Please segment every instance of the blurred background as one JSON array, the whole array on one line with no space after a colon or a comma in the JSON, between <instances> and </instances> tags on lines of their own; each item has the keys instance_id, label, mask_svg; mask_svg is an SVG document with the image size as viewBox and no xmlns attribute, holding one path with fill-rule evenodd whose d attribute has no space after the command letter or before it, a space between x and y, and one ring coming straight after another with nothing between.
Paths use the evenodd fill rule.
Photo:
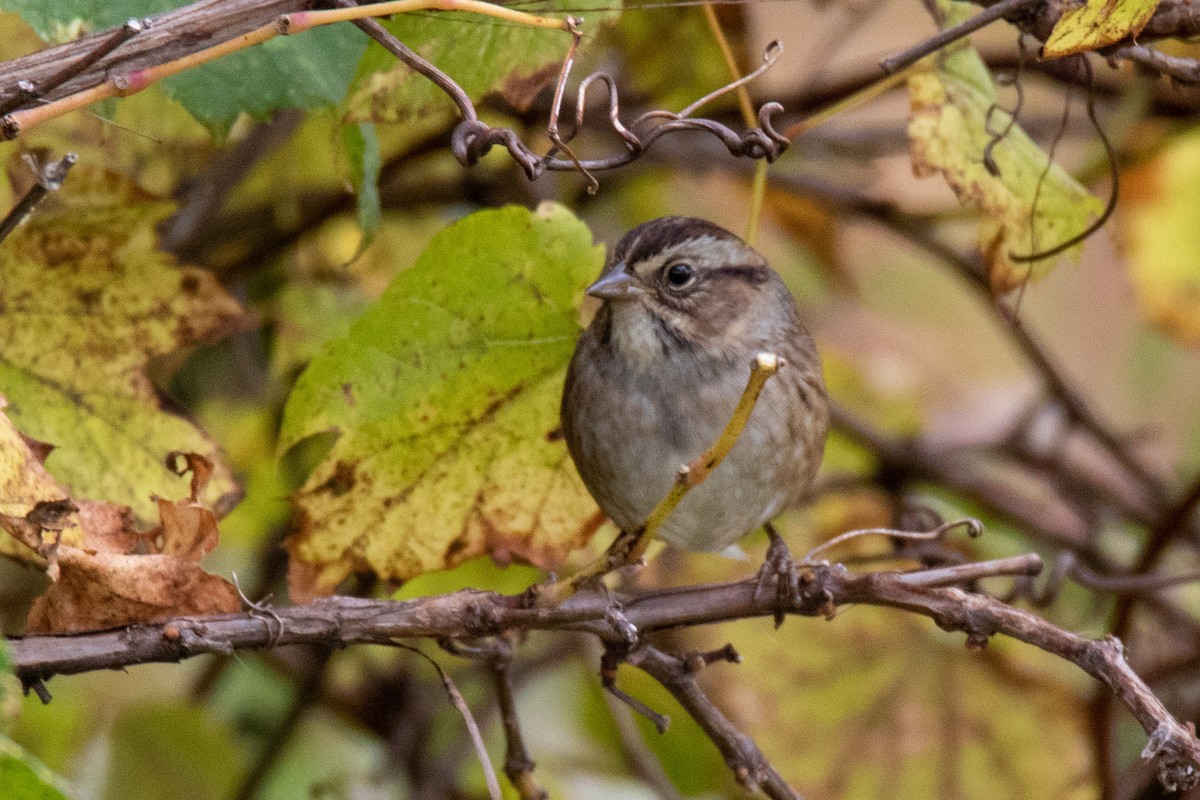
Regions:
<instances>
[{"instance_id":1,"label":"blurred background","mask_svg":"<svg viewBox=\"0 0 1200 800\"><path fill-rule=\"evenodd\" d=\"M1021 53L1016 29L999 22L972 40L997 80L1001 108L1020 107L1019 125L1102 202L1112 189L1104 148L1084 109L1089 97L1119 157L1121 200L1112 219L1046 276L1013 293L994 295L976 245L979 221L939 176L914 178L907 131L910 101L904 83L801 131L768 175L758 246L790 285L820 346L839 415L813 501L783 518L779 528L798 553L844 530L893 524L916 512L981 518L987 533L921 547L868 538L835 554L855 569L906 567L1035 552L1059 568L1028 585L1000 579L981 586L1086 636L1121 635L1136 669L1183 721L1200 710L1200 592L1193 581L1162 588L1137 576L1184 576L1196 570L1200 520L1189 505L1167 529L1162 525L1200 473L1200 151L1200 93L1095 58L1095 81ZM408 267L440 228L478 209L555 200L573 210L609 246L628 228L662 214L696 215L745 233L755 165L697 133L666 137L634 164L602 174L595 196L578 173L549 173L532 182L498 149L473 168L459 166L446 146L457 116L437 100L379 124L379 230L364 251L342 127L360 105L241 114L206 129L170 94L155 88L56 120L0 147L9 174L0 196L10 206L26 183L21 151L71 151L178 205L158 229L160 248L211 273L255 315L251 328L154 365L153 378L171 405L196 418L232 464L246 496L221 522L222 544L204 563L218 574L236 573L249 596L286 598L288 497L304 480L304 458L276 462L276 439L286 394L305 363ZM1102 687L1071 665L1020 643L997 639L978 653L924 619L876 608L848 607L830 621L756 619L663 635L662 644L680 652L734 644L744 663L712 666L702 677L712 697L806 798L1154 798L1162 792L1139 756L1146 735ZM9 734L87 798L485 798L483 774L458 716L430 665L402 650L358 646L334 653L298 648L54 679L50 706L28 696ZM513 662L516 699L539 780L554 797L624 799L741 796L720 754L662 688L636 669L622 668L618 684L673 720L665 736L600 690L595 642L570 635L532 635ZM771 40L784 44L780 62L748 88L756 103L783 103L782 130L876 80L878 60L934 33L935 20L917 0L762 1L714 5L743 73L756 67ZM619 15L594 9L574 79L600 68L616 77L623 110L678 109L730 80L702 7L628 3ZM360 575L342 591L409 598L470 586L514 593L545 576L539 568L483 558L394 587ZM748 542L749 562L663 550L635 579L641 587L745 578L759 565L767 542L759 535ZM551 88L535 80L532 89L487 95L480 114L543 151ZM489 674L474 664L428 647L462 687L498 762L504 747ZM0 562L0 609L12 634L46 580L37 569ZM23 15L0 13L0 58L13 59L45 47ZM598 100L573 148L583 156L616 151ZM498 21L438 18L448 36L486 38ZM736 99L727 95L699 112L741 129ZM614 532L605 525L591 551L604 547ZM112 24L93 17L79 31Z\"/></svg>"}]
</instances>

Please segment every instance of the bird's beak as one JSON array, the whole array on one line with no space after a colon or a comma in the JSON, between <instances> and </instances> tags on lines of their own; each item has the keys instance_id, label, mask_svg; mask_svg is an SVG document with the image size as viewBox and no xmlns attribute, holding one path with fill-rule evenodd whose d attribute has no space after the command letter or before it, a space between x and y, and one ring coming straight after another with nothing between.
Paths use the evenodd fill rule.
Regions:
<instances>
[{"instance_id":1,"label":"bird's beak","mask_svg":"<svg viewBox=\"0 0 1200 800\"><path fill-rule=\"evenodd\" d=\"M643 289L637 285L636 280L632 274L628 271L624 262L619 262L602 274L600 278L585 290L588 295L602 299L611 300L630 299L643 293Z\"/></svg>"}]
</instances>

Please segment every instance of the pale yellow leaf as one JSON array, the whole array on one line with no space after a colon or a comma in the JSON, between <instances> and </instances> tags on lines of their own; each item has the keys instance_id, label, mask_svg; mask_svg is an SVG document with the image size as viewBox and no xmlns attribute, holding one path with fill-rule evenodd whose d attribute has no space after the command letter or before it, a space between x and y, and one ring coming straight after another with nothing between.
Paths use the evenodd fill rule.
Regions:
<instances>
[{"instance_id":1,"label":"pale yellow leaf","mask_svg":"<svg viewBox=\"0 0 1200 800\"><path fill-rule=\"evenodd\" d=\"M1061 16L1044 45L1042 53L1044 57L1055 58L1098 49L1137 35L1145 26L1159 5L1160 0L1088 0L1085 4L1069 8Z\"/></svg>"}]
</instances>

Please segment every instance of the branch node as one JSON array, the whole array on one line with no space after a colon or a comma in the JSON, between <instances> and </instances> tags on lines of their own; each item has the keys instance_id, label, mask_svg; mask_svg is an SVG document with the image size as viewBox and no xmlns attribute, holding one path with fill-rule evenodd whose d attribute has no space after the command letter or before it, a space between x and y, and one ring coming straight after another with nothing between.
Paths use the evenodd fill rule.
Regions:
<instances>
[{"instance_id":1,"label":"branch node","mask_svg":"<svg viewBox=\"0 0 1200 800\"><path fill-rule=\"evenodd\" d=\"M1140 754L1143 759L1156 761L1159 781L1168 792L1186 791L1196 785L1198 778L1195 762L1190 752L1194 748L1195 738L1195 726L1191 722L1181 725L1172 719L1163 721L1152 733L1147 744Z\"/></svg>"},{"instance_id":2,"label":"branch node","mask_svg":"<svg viewBox=\"0 0 1200 800\"><path fill-rule=\"evenodd\" d=\"M759 782L755 777L753 771L745 763L730 763L728 765L734 773L735 778L739 784L749 792L756 795L760 787Z\"/></svg>"},{"instance_id":3,"label":"branch node","mask_svg":"<svg viewBox=\"0 0 1200 800\"><path fill-rule=\"evenodd\" d=\"M620 646L624 648L624 653L630 652L638 645L639 634L637 629L624 614L619 604L614 602L608 608L605 613L605 621L622 639Z\"/></svg>"},{"instance_id":4,"label":"branch node","mask_svg":"<svg viewBox=\"0 0 1200 800\"><path fill-rule=\"evenodd\" d=\"M743 659L731 643L727 643L723 647L713 650L701 652L694 652L686 654L681 658L683 668L688 672L694 674L717 662L726 662L734 664L741 664Z\"/></svg>"},{"instance_id":5,"label":"branch node","mask_svg":"<svg viewBox=\"0 0 1200 800\"><path fill-rule=\"evenodd\" d=\"M200 653L212 653L231 657L236 651L231 642L209 639L203 635L203 628L194 628L190 626L179 628L179 645L183 652L189 655Z\"/></svg>"},{"instance_id":6,"label":"branch node","mask_svg":"<svg viewBox=\"0 0 1200 800\"><path fill-rule=\"evenodd\" d=\"M965 645L968 650L977 652L986 649L990 638L988 633L981 631L968 631Z\"/></svg>"}]
</instances>

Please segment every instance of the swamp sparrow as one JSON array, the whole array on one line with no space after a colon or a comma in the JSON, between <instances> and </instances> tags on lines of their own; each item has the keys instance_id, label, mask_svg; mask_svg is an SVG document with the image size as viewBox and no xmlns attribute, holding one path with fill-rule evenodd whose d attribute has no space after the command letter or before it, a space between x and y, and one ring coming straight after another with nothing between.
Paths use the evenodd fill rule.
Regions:
<instances>
[{"instance_id":1,"label":"swamp sparrow","mask_svg":"<svg viewBox=\"0 0 1200 800\"><path fill-rule=\"evenodd\" d=\"M765 524L775 549L785 548L768 522L807 491L821 460L828 423L828 403L814 341L800 322L794 298L762 256L735 235L700 218L664 217L630 230L611 253L602 275L586 292L604 302L577 345L566 379L560 415L566 443L585 484L604 512L625 532L635 531L669 490L680 467L701 455L719 438L745 388L753 359L762 351L779 355L788 365L767 383L751 416L730 454L703 483L692 490L667 519L658 535L676 546L697 551L720 551Z\"/></svg>"}]
</instances>

